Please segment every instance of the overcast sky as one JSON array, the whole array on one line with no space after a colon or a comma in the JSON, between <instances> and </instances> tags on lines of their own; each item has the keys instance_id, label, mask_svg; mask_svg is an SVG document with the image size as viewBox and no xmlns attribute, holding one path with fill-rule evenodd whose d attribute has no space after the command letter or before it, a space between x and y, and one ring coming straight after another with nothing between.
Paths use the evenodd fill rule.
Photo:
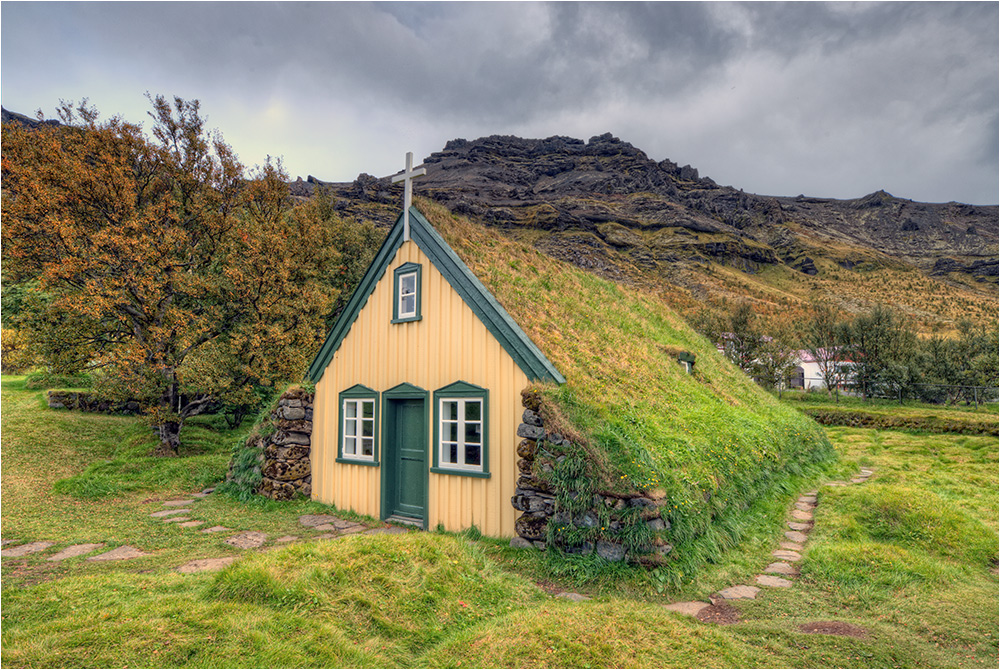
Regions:
<instances>
[{"instance_id":1,"label":"overcast sky","mask_svg":"<svg viewBox=\"0 0 1000 670\"><path fill-rule=\"evenodd\" d=\"M899 197L923 201L998 204L998 3L610 3L219 3L165 2L68 3L2 2L0 101L6 109L31 115L39 108L52 117L60 99L88 99L107 117L118 114L134 123L147 120L145 92L200 99L209 127L218 128L247 165L261 164L267 155L281 156L290 175L348 182L364 171L382 177L402 169L406 150L420 160L453 139L506 133L531 138L564 135L586 139L607 131L645 151L650 158L690 164L719 183L762 194L855 198L882 188Z\"/></svg>"}]
</instances>

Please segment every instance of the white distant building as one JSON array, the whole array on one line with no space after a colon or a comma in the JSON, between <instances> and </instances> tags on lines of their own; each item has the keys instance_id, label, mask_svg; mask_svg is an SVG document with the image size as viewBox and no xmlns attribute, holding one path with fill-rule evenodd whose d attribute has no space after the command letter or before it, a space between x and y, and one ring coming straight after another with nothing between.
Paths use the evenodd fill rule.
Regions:
<instances>
[{"instance_id":1,"label":"white distant building","mask_svg":"<svg viewBox=\"0 0 1000 670\"><path fill-rule=\"evenodd\" d=\"M811 389L826 390L821 365L809 350L798 350L796 354L796 365L789 379L789 388L794 388L807 390ZM851 361L843 361L841 365L851 368L855 365ZM842 388L847 379L847 374L841 382Z\"/></svg>"}]
</instances>

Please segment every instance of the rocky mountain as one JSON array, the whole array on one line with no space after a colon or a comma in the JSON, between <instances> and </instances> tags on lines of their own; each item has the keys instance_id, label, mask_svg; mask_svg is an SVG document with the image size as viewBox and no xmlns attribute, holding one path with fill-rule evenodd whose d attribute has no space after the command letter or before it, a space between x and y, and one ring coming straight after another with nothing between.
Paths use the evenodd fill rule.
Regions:
<instances>
[{"instance_id":1,"label":"rocky mountain","mask_svg":"<svg viewBox=\"0 0 1000 670\"><path fill-rule=\"evenodd\" d=\"M998 271L998 207L955 203L938 204L914 202L879 191L854 200L756 195L718 184L689 165L651 160L643 151L606 133L586 141L567 137L524 139L511 136L490 136L471 141L456 139L423 160L428 175L413 182L415 194L436 200L452 210L529 241L545 253L619 280L658 285L678 307L746 298L760 302L764 311L779 311L819 298L833 299L851 312L881 299L877 292L899 284L911 286L884 297L934 330L946 329L964 313L984 316L995 312ZM400 186L364 173L351 183L328 183L311 177L292 186L302 196L322 186L334 194L343 210L390 224L398 205ZM951 307L926 305L928 292L955 297Z\"/></svg>"}]
</instances>

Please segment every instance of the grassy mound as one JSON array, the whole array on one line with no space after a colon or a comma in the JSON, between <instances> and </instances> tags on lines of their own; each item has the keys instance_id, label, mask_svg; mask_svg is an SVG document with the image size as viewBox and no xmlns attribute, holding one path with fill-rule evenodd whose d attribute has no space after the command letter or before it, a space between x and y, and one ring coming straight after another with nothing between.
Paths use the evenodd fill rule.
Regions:
<instances>
[{"instance_id":1,"label":"grassy mound","mask_svg":"<svg viewBox=\"0 0 1000 670\"><path fill-rule=\"evenodd\" d=\"M579 435L590 467L589 476L598 491L626 493L643 490L671 501L664 517L671 525L670 538L675 546L693 542L750 508L759 497L773 494L789 477L807 475L813 466L834 458L831 445L815 422L778 402L717 353L711 342L694 332L660 297L600 278L463 219L426 200L419 205L423 213L567 379L565 386L540 388L550 415L565 423L565 432ZM697 355L694 374L688 374L677 358L682 351ZM727 525L738 534L738 523Z\"/></svg>"},{"instance_id":2,"label":"grassy mound","mask_svg":"<svg viewBox=\"0 0 1000 670\"><path fill-rule=\"evenodd\" d=\"M415 533L399 536L356 536L333 542L294 546L277 553L248 557L219 574L207 595L220 600L309 611L316 617L341 630L361 649L378 649L393 665L463 629L510 611L513 603L524 603L544 598L544 594L526 580L504 572L473 543L458 538Z\"/></svg>"}]
</instances>

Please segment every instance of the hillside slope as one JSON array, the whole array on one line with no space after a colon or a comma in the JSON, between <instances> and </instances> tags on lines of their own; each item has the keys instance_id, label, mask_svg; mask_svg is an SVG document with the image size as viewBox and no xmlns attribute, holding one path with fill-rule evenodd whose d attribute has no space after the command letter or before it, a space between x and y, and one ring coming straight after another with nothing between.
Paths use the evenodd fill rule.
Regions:
<instances>
[{"instance_id":1,"label":"hillside slope","mask_svg":"<svg viewBox=\"0 0 1000 670\"><path fill-rule=\"evenodd\" d=\"M658 297L590 274L449 212L446 208L423 200L417 206L568 381L563 386L540 388L548 416L585 448L587 491L599 494L641 492L669 502L663 516L670 526L668 538L683 558L708 533L738 532L735 520L761 498L834 455L820 427L799 413L782 405L716 352L710 342L696 333ZM689 375L677 359L681 350L696 354L695 373ZM600 528L587 535L593 540L611 536L611 529Z\"/></svg>"},{"instance_id":2,"label":"hillside slope","mask_svg":"<svg viewBox=\"0 0 1000 670\"><path fill-rule=\"evenodd\" d=\"M931 204L900 199L882 191L854 200L759 196L717 184L693 168L650 159L640 150L608 134L585 141L564 137L533 140L504 136L452 141L424 161L428 175L414 182L415 192L442 203L452 211L504 231L550 255L610 279L661 291L674 307L687 314L705 305L722 310L733 300L753 300L758 312L795 318L816 298L833 302L849 315L878 302L889 304L912 317L923 332L948 332L961 317L991 324L997 316L998 208L951 203ZM344 210L390 224L401 187L363 173L351 184L328 184L312 177L293 185L294 192L306 196L322 185L334 192Z\"/></svg>"}]
</instances>

